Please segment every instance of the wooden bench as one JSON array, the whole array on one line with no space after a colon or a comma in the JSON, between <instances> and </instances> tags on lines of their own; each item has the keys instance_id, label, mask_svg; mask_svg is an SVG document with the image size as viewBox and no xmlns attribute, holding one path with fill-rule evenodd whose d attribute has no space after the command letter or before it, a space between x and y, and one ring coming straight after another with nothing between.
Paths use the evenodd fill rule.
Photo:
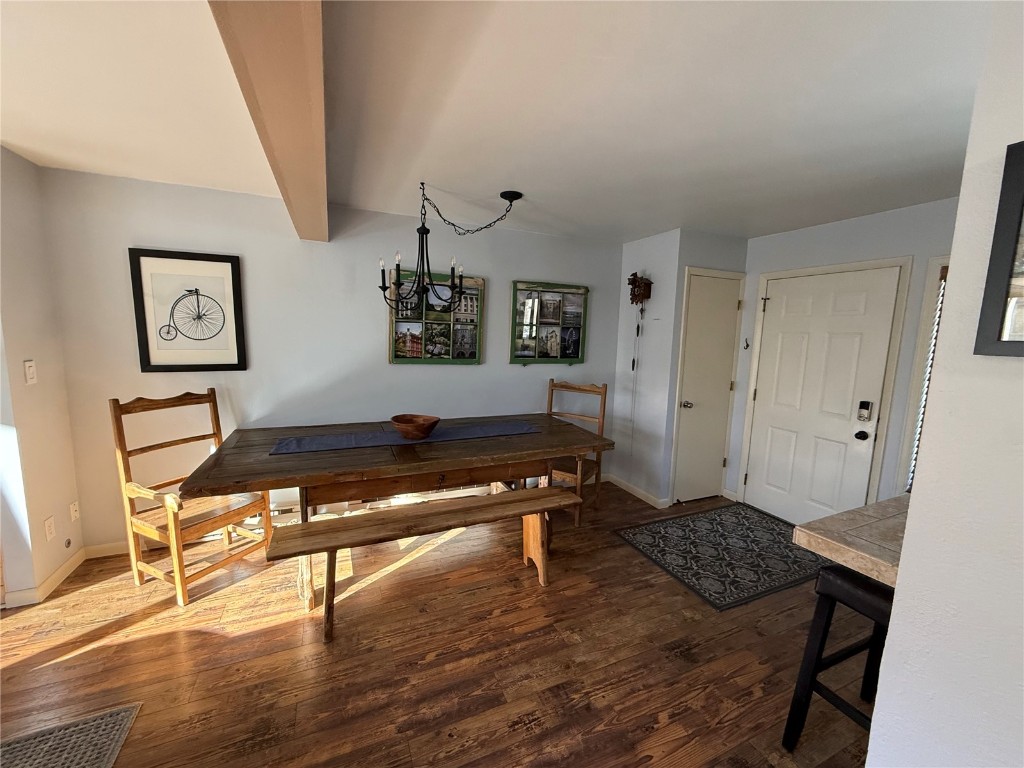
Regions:
<instances>
[{"instance_id":1,"label":"wooden bench","mask_svg":"<svg viewBox=\"0 0 1024 768\"><path fill-rule=\"evenodd\" d=\"M330 642L333 634L336 556L338 550L386 542L519 517L523 518L523 563L533 560L542 586L547 586L547 559L548 531L544 513L578 506L582 499L567 488L543 487L488 495L439 500L381 510L363 514L284 526L274 530L266 554L268 562L321 553L327 553L324 605L324 642Z\"/></svg>"}]
</instances>

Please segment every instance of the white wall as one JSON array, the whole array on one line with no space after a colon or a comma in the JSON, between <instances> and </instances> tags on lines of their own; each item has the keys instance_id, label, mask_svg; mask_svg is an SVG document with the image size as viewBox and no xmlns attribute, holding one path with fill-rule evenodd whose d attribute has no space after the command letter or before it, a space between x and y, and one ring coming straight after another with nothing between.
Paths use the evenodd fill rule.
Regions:
<instances>
[{"instance_id":1,"label":"white wall","mask_svg":"<svg viewBox=\"0 0 1024 768\"><path fill-rule=\"evenodd\" d=\"M871 260L913 256L912 274L897 365L889 427L884 446L878 498L885 499L902 492L904 479L897 476L911 384L911 376L927 267L930 257L949 255L958 201L954 198L749 240L747 246L747 272L741 328L736 390L734 396L726 482L726 489L735 492L739 489L742 472L740 464L756 312L760 312L761 304L757 297L761 273ZM749 340L751 348L743 350L743 339Z\"/></svg>"},{"instance_id":2,"label":"white wall","mask_svg":"<svg viewBox=\"0 0 1024 768\"><path fill-rule=\"evenodd\" d=\"M125 540L112 445L107 398L160 397L217 386L224 428L385 419L402 411L430 412L441 417L543 411L548 377L553 375L583 382L613 380L619 288L620 244L551 237L498 228L470 237L457 237L446 227L429 219L431 254L442 265L453 252L471 274L486 277L483 366L395 366L387 363L387 311L380 294L378 258L390 259L399 247L408 259L415 251L417 218L332 208L332 243L298 242L281 200L47 169L43 174L50 243L58 268L72 420L85 541L95 553ZM126 249L133 246L240 255L250 369L244 372L140 373ZM509 365L511 282L514 278L585 284L591 287L586 363L574 367Z\"/></svg>"},{"instance_id":3,"label":"white wall","mask_svg":"<svg viewBox=\"0 0 1024 768\"><path fill-rule=\"evenodd\" d=\"M1006 4L997 9L996 34L976 98L952 249L947 289L919 461L903 547L891 626L884 655L867 761L871 766L1024 766L1024 466L1024 360L974 355L973 348L990 251L1006 145L1024 140L1024 52L1022 48L1022 5Z\"/></svg>"},{"instance_id":4,"label":"white wall","mask_svg":"<svg viewBox=\"0 0 1024 768\"><path fill-rule=\"evenodd\" d=\"M616 443L616 450L604 457L606 474L649 502L659 506L667 497L663 475L663 457L671 438L666 429L667 414L673 413L669 405L672 342L674 338L679 264L680 230L675 230L622 245L621 252L621 272L618 285L618 312L617 351L611 412L610 435ZM626 279L634 272L653 281L651 299L646 303L640 340L636 343L639 305L631 305ZM636 370L631 368L636 356Z\"/></svg>"},{"instance_id":5,"label":"white wall","mask_svg":"<svg viewBox=\"0 0 1024 768\"><path fill-rule=\"evenodd\" d=\"M682 300L685 272L687 266L743 272L746 256L746 239L704 233L673 231L625 244L622 251L622 272L612 434L617 443L617 452L609 455L609 473L630 490L656 506L665 506L671 503L673 439L675 427ZM629 303L625 280L634 270L653 280L652 300L647 303L636 371L632 370L637 313L637 307Z\"/></svg>"},{"instance_id":6,"label":"white wall","mask_svg":"<svg viewBox=\"0 0 1024 768\"><path fill-rule=\"evenodd\" d=\"M4 402L4 493L3 526L4 565L10 605L19 602L16 592L38 588L83 548L81 521L71 521L69 506L77 497L61 333L61 308L54 281L56 263L45 239L45 213L38 168L5 148L0 151L0 231L0 300L6 368ZM27 386L23 373L23 360L35 360L39 383ZM47 543L43 521L53 515L57 535ZM21 490L17 483L15 464L21 459Z\"/></svg>"}]
</instances>

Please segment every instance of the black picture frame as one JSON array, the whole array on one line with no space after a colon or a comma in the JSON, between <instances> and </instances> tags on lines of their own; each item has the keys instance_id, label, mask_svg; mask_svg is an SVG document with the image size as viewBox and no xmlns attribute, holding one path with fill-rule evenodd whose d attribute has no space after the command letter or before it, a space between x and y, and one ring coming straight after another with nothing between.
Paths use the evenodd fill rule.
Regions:
<instances>
[{"instance_id":1,"label":"black picture frame","mask_svg":"<svg viewBox=\"0 0 1024 768\"><path fill-rule=\"evenodd\" d=\"M180 372L246 370L247 365L239 256L139 248L128 248L129 262L141 372ZM196 287L181 289L186 284Z\"/></svg>"},{"instance_id":2,"label":"black picture frame","mask_svg":"<svg viewBox=\"0 0 1024 768\"><path fill-rule=\"evenodd\" d=\"M974 350L974 355L1011 356L1024 357L1024 340L1006 339L1006 326L1011 323L1024 321L1024 234L1021 229L1024 218L1024 141L1007 146L1002 183L993 235L992 247L980 314Z\"/></svg>"}]
</instances>

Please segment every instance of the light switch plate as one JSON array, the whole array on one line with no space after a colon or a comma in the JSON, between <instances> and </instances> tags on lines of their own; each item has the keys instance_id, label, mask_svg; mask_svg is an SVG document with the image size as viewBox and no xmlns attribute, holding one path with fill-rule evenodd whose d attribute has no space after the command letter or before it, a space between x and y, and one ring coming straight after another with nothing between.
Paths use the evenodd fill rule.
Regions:
<instances>
[{"instance_id":1,"label":"light switch plate","mask_svg":"<svg viewBox=\"0 0 1024 768\"><path fill-rule=\"evenodd\" d=\"M44 521L46 541L50 541L56 536L55 521L53 516L51 516Z\"/></svg>"},{"instance_id":2,"label":"light switch plate","mask_svg":"<svg viewBox=\"0 0 1024 768\"><path fill-rule=\"evenodd\" d=\"M28 385L32 385L38 382L36 365L34 360L24 360L24 371L25 383Z\"/></svg>"}]
</instances>

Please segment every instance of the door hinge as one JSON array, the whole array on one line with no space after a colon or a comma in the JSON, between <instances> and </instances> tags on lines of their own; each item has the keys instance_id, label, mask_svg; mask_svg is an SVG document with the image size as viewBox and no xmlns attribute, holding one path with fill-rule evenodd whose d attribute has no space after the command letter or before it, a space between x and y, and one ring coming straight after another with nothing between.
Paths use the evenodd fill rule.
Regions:
<instances>
[{"instance_id":1,"label":"door hinge","mask_svg":"<svg viewBox=\"0 0 1024 768\"><path fill-rule=\"evenodd\" d=\"M735 381L730 381L729 388L729 392L734 391L734 389Z\"/></svg>"},{"instance_id":2,"label":"door hinge","mask_svg":"<svg viewBox=\"0 0 1024 768\"><path fill-rule=\"evenodd\" d=\"M727 466L727 458L723 458L722 465L723 468Z\"/></svg>"},{"instance_id":3,"label":"door hinge","mask_svg":"<svg viewBox=\"0 0 1024 768\"><path fill-rule=\"evenodd\" d=\"M756 401L757 391L756 387L753 391L753 394L752 401Z\"/></svg>"},{"instance_id":4,"label":"door hinge","mask_svg":"<svg viewBox=\"0 0 1024 768\"><path fill-rule=\"evenodd\" d=\"M741 310L743 305L743 301L742 300L738 300L737 305L737 310Z\"/></svg>"},{"instance_id":5,"label":"door hinge","mask_svg":"<svg viewBox=\"0 0 1024 768\"><path fill-rule=\"evenodd\" d=\"M766 310L766 304L769 299L770 301L770 298L766 296L761 299L762 303L762 312L764 313Z\"/></svg>"},{"instance_id":6,"label":"door hinge","mask_svg":"<svg viewBox=\"0 0 1024 768\"><path fill-rule=\"evenodd\" d=\"M747 483L748 478L748 474L745 473L744 476L743 481L743 485L746 485Z\"/></svg>"}]
</instances>

